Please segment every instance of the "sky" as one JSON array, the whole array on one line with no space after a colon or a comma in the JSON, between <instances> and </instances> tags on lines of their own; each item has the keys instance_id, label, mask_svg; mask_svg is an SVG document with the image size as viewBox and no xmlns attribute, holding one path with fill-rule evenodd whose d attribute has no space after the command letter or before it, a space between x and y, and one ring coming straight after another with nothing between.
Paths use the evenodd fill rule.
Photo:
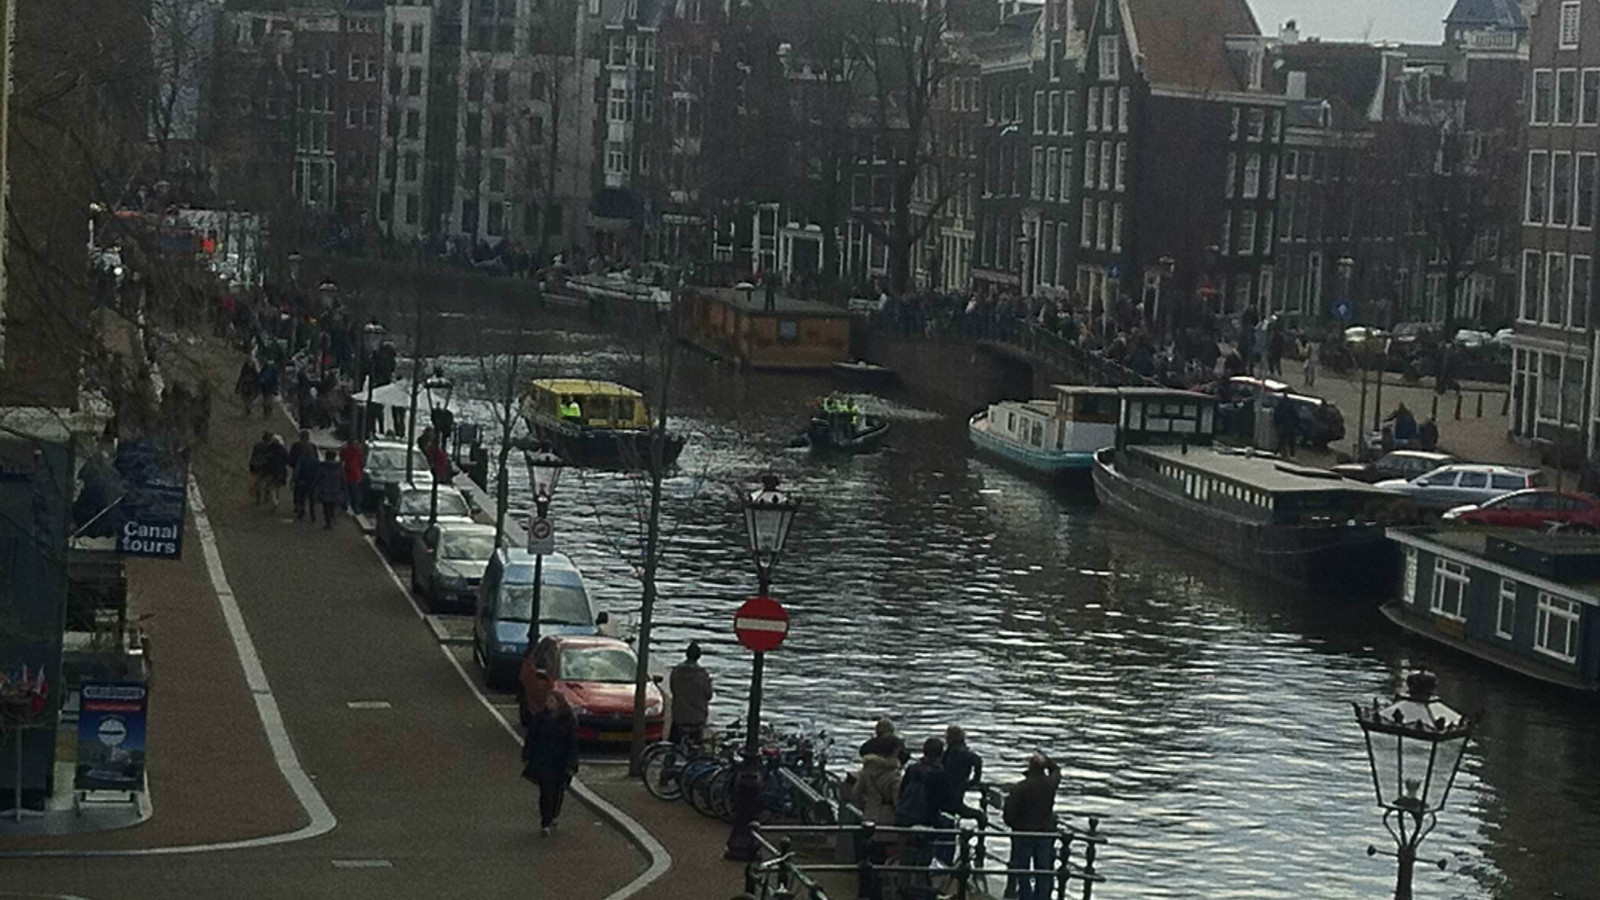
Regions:
<instances>
[{"instance_id":1,"label":"sky","mask_svg":"<svg viewBox=\"0 0 1600 900\"><path fill-rule=\"evenodd\" d=\"M1436 43L1442 40L1442 22L1455 0L1249 0L1264 34L1276 34L1283 23L1290 19L1296 19L1301 37L1317 36L1327 40L1372 40Z\"/></svg>"}]
</instances>

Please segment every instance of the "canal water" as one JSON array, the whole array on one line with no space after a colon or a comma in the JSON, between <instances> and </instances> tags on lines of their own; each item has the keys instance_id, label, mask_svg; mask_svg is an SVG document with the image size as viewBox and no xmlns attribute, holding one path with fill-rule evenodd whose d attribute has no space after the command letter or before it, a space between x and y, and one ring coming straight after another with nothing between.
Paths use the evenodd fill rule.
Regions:
<instances>
[{"instance_id":1,"label":"canal water","mask_svg":"<svg viewBox=\"0 0 1600 900\"><path fill-rule=\"evenodd\" d=\"M935 411L905 388L862 394L864 407L893 421L887 448L870 456L822 459L787 447L817 396L839 386L825 375L742 375L685 353L673 395L671 428L690 435L677 471L667 482L655 648L662 666L677 661L690 638L701 641L717 685L716 720L742 716L751 665L731 635L733 610L755 588L737 498L769 467L803 502L772 591L791 610L791 636L767 661L766 719L823 727L840 742L833 757L845 766L879 715L892 715L913 747L951 723L965 726L991 780L1013 781L1028 753L1040 749L1062 762L1064 816L1100 815L1112 842L1101 858L1107 898L1377 898L1392 890L1393 859L1365 855L1368 843L1392 849L1373 801L1368 763L1349 702L1387 694L1413 666L1433 667L1448 703L1485 716L1439 827L1423 846L1423 860L1447 859L1446 871L1419 862L1417 895L1444 898L1600 897L1600 731L1594 703L1538 687L1407 638L1380 617L1374 601L1318 601L1215 564L1098 510L1092 500L1047 489L973 457L961 411ZM567 470L554 506L558 545L581 565L602 606L636 618L645 484L628 476ZM646 381L635 347L602 335L569 332L513 338L538 353L531 372ZM477 359L449 357L467 418L488 421ZM513 472L514 507L528 496L521 466Z\"/></svg>"}]
</instances>

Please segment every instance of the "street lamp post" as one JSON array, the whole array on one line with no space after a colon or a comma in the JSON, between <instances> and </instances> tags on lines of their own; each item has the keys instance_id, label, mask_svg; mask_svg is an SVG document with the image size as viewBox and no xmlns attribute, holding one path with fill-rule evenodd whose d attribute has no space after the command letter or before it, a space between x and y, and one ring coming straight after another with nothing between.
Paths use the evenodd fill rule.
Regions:
<instances>
[{"instance_id":1,"label":"street lamp post","mask_svg":"<svg viewBox=\"0 0 1600 900\"><path fill-rule=\"evenodd\" d=\"M1163 255L1158 260L1158 276L1153 307L1150 318L1151 324L1157 336L1164 334L1161 317L1161 301L1167 283L1172 277L1175 271L1175 259L1169 255Z\"/></svg>"},{"instance_id":2,"label":"street lamp post","mask_svg":"<svg viewBox=\"0 0 1600 900\"><path fill-rule=\"evenodd\" d=\"M374 364L386 330L383 325L374 319L363 326L362 344L366 352L365 366L366 396L362 417L363 440L371 438L375 431L370 417L372 405L374 384Z\"/></svg>"},{"instance_id":3,"label":"street lamp post","mask_svg":"<svg viewBox=\"0 0 1600 900\"><path fill-rule=\"evenodd\" d=\"M1443 808L1452 787L1474 723L1433 696L1438 681L1431 672L1417 671L1406 677L1406 693L1383 706L1376 698L1368 708L1353 702L1356 718L1364 734L1377 802L1385 810L1383 822L1396 844L1397 874L1395 900L1412 900L1412 876L1418 845L1435 828L1437 812ZM1368 846L1369 857L1381 852L1374 846Z\"/></svg>"},{"instance_id":4,"label":"street lamp post","mask_svg":"<svg viewBox=\"0 0 1600 900\"><path fill-rule=\"evenodd\" d=\"M433 426L434 442L428 461L431 475L429 527L436 523L437 515L439 482L449 474L448 456L445 450L446 429L453 424L453 417L448 408L453 391L453 382L443 374L442 369L436 367L435 372L424 384L429 400L431 422ZM440 459L446 460L442 471L436 461Z\"/></svg>"},{"instance_id":5,"label":"street lamp post","mask_svg":"<svg viewBox=\"0 0 1600 900\"><path fill-rule=\"evenodd\" d=\"M757 858L757 843L749 824L759 816L761 806L760 725L764 652L756 651L754 655L744 753L734 786L733 796L734 822L725 848L725 859L748 862ZM757 570L759 595L766 598L770 589L772 572L778 561L800 502L779 489L779 478L775 473L762 475L762 487L744 498L743 511L749 544Z\"/></svg>"},{"instance_id":6,"label":"street lamp post","mask_svg":"<svg viewBox=\"0 0 1600 900\"><path fill-rule=\"evenodd\" d=\"M539 623L541 614L542 563L544 553L536 546L533 531L534 527L547 520L551 501L556 490L563 465L562 458L548 449L547 445L525 455L525 460L530 472L530 478L533 487L537 518L530 526L530 548L535 554L534 581L527 638L530 649L536 646L539 639Z\"/></svg>"}]
</instances>

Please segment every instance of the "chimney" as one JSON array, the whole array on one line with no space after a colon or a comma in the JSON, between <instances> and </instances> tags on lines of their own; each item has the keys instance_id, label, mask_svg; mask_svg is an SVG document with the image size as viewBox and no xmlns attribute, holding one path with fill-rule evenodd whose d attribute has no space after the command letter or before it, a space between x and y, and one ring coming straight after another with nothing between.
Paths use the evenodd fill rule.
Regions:
<instances>
[{"instance_id":1,"label":"chimney","mask_svg":"<svg viewBox=\"0 0 1600 900\"><path fill-rule=\"evenodd\" d=\"M1299 41L1299 34L1296 20L1291 19L1285 22L1281 28L1279 37L1282 44L1289 45L1297 44Z\"/></svg>"},{"instance_id":2,"label":"chimney","mask_svg":"<svg viewBox=\"0 0 1600 900\"><path fill-rule=\"evenodd\" d=\"M1287 98L1293 100L1306 100L1307 75L1306 71L1291 71L1288 73L1286 94Z\"/></svg>"}]
</instances>

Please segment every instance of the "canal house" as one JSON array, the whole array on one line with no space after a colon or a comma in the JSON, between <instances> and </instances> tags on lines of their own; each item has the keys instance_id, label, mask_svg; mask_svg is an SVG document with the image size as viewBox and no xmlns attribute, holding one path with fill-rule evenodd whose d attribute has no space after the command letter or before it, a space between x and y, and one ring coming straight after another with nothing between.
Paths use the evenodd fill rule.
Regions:
<instances>
[{"instance_id":1,"label":"canal house","mask_svg":"<svg viewBox=\"0 0 1600 900\"><path fill-rule=\"evenodd\" d=\"M697 287L686 292L689 309L685 335L691 344L712 355L754 369L797 370L825 369L850 357L850 318L847 310L814 301L775 294L769 303L761 286L747 289Z\"/></svg>"},{"instance_id":2,"label":"canal house","mask_svg":"<svg viewBox=\"0 0 1600 900\"><path fill-rule=\"evenodd\" d=\"M1387 533L1404 551L1402 596L1383 607L1386 616L1409 631L1513 671L1571 689L1593 691L1600 685L1600 536L1501 530L1398 528Z\"/></svg>"}]
</instances>

